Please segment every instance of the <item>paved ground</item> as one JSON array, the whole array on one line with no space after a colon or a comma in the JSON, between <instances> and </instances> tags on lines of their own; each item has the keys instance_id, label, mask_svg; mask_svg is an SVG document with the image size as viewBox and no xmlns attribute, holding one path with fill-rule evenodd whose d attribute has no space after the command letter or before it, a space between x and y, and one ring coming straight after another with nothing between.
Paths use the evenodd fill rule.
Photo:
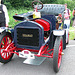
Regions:
<instances>
[{"instance_id":1,"label":"paved ground","mask_svg":"<svg viewBox=\"0 0 75 75\"><path fill-rule=\"evenodd\" d=\"M75 41L71 40L69 45L67 47L65 51L64 50L65 55L63 57L62 64L60 70L57 74L55 72L54 74L53 67L53 63L52 59L48 59L48 58L39 66L30 65L24 64L21 62L25 59L22 59L15 55L11 62L8 63L4 65L0 63L0 75L75 75L75 48L74 44L75 46Z\"/></svg>"}]
</instances>

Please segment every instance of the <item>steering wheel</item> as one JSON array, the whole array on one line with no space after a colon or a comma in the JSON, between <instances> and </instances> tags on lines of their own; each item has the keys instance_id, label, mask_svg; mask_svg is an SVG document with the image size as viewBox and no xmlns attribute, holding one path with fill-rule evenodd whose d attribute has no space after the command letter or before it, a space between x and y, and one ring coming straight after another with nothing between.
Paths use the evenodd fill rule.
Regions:
<instances>
[{"instance_id":1,"label":"steering wheel","mask_svg":"<svg viewBox=\"0 0 75 75\"><path fill-rule=\"evenodd\" d=\"M32 3L32 7L35 8L37 7L37 10L39 10L43 8L43 3L39 1L33 1ZM39 5L40 5L40 6L39 7Z\"/></svg>"}]
</instances>

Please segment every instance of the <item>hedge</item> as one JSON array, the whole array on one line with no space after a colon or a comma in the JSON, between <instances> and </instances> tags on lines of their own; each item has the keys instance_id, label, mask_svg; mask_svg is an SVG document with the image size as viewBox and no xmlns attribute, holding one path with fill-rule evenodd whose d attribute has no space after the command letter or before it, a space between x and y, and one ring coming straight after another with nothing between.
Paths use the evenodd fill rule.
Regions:
<instances>
[{"instance_id":1,"label":"hedge","mask_svg":"<svg viewBox=\"0 0 75 75\"><path fill-rule=\"evenodd\" d=\"M31 4L33 0L4 0L4 4L8 7L6 8L13 8L11 7L16 8L26 7L30 8L31 6ZM72 10L75 8L75 0L40 0L38 1L42 1L43 4L63 4L67 3L69 9Z\"/></svg>"}]
</instances>

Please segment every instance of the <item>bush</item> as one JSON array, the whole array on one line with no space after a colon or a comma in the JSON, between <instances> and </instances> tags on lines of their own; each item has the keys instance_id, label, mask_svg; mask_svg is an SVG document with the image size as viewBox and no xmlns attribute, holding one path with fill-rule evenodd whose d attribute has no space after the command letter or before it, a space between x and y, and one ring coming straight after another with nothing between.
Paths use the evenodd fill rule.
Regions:
<instances>
[{"instance_id":1,"label":"bush","mask_svg":"<svg viewBox=\"0 0 75 75\"><path fill-rule=\"evenodd\" d=\"M65 4L65 0L57 0L56 3L57 4Z\"/></svg>"},{"instance_id":2,"label":"bush","mask_svg":"<svg viewBox=\"0 0 75 75\"><path fill-rule=\"evenodd\" d=\"M11 0L10 3L12 6L13 7L18 8L16 7L20 7L24 5L24 0Z\"/></svg>"},{"instance_id":3,"label":"bush","mask_svg":"<svg viewBox=\"0 0 75 75\"><path fill-rule=\"evenodd\" d=\"M58 0L39 0L44 4L49 4L54 3Z\"/></svg>"},{"instance_id":4,"label":"bush","mask_svg":"<svg viewBox=\"0 0 75 75\"><path fill-rule=\"evenodd\" d=\"M35 1L33 0L4 0L4 4L6 4L7 8L11 8L12 7L16 8L25 7L31 7L31 5L32 1ZM54 4L52 3L57 4L63 4L67 3L69 9L72 10L75 8L75 0L70 1L72 0L40 0L38 1L42 1L43 4Z\"/></svg>"},{"instance_id":5,"label":"bush","mask_svg":"<svg viewBox=\"0 0 75 75\"><path fill-rule=\"evenodd\" d=\"M69 9L72 11L75 7L75 1L66 1L67 4Z\"/></svg>"},{"instance_id":6,"label":"bush","mask_svg":"<svg viewBox=\"0 0 75 75\"><path fill-rule=\"evenodd\" d=\"M4 2L4 3L7 7L8 10L10 6L10 10L12 7L10 3L11 2Z\"/></svg>"}]
</instances>

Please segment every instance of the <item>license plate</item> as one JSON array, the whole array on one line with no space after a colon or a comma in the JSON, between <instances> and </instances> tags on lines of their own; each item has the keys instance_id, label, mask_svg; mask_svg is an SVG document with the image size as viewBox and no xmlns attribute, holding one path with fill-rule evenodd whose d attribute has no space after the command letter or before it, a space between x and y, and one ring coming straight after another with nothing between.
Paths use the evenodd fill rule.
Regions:
<instances>
[{"instance_id":1,"label":"license plate","mask_svg":"<svg viewBox=\"0 0 75 75\"><path fill-rule=\"evenodd\" d=\"M21 51L23 52L19 52L19 57L31 59L35 59L34 53L33 55L30 51L26 50Z\"/></svg>"}]
</instances>

